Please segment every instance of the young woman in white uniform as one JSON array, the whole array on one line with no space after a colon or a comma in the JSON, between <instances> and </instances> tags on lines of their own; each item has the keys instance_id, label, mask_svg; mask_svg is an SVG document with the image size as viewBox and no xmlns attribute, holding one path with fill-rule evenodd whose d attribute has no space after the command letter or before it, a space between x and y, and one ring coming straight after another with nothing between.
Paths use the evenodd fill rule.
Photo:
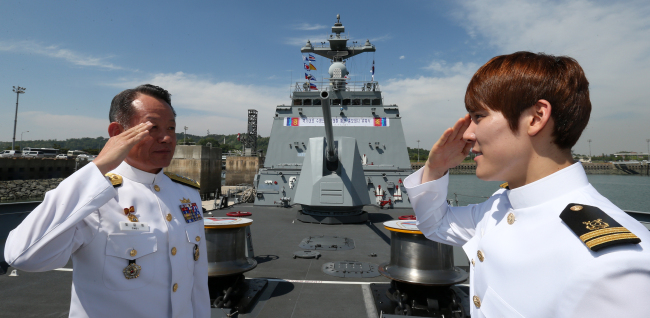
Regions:
<instances>
[{"instance_id":1,"label":"young woman in white uniform","mask_svg":"<svg viewBox=\"0 0 650 318\"><path fill-rule=\"evenodd\" d=\"M650 258L650 235L647 229L597 192L589 183L581 164L573 161L571 151L588 122L591 109L587 80L580 65L573 58L521 52L493 58L478 70L468 85L465 101L468 114L447 130L433 146L425 166L406 179L404 184L408 191L416 214L419 228L430 240L463 247L470 261L471 317L650 317ZM457 166L471 150L476 154L476 174L481 180L508 181L509 189L499 190L483 203L461 207L449 207L447 201L448 169Z\"/></svg>"}]
</instances>

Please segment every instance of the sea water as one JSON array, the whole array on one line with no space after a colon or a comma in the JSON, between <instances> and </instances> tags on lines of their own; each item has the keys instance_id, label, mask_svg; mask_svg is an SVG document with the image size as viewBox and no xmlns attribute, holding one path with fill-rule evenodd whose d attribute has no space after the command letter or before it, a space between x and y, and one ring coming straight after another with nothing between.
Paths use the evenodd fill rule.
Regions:
<instances>
[{"instance_id":1,"label":"sea water","mask_svg":"<svg viewBox=\"0 0 650 318\"><path fill-rule=\"evenodd\" d=\"M597 191L623 210L632 211L650 212L650 177L646 176L624 175L587 175L589 181ZM450 175L449 189L447 198L455 205L465 205L482 202L499 189L499 185L504 182L492 181L483 181L479 179L474 175Z\"/></svg>"}]
</instances>

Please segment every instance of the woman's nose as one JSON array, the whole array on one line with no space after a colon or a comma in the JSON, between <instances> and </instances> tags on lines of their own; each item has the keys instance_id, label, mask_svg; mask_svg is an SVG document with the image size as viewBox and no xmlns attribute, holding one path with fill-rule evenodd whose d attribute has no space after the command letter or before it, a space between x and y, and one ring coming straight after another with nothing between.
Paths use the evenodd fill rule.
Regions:
<instances>
[{"instance_id":1,"label":"woman's nose","mask_svg":"<svg viewBox=\"0 0 650 318\"><path fill-rule=\"evenodd\" d=\"M472 142L476 141L476 137L475 132L476 128L476 124L472 121L466 131L464 132L463 137L466 141Z\"/></svg>"}]
</instances>

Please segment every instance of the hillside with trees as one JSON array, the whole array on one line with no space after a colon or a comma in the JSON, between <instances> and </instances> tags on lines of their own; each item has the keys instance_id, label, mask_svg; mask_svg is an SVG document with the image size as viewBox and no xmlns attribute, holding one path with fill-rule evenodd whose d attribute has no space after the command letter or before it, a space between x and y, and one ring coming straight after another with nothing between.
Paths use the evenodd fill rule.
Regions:
<instances>
[{"instance_id":1,"label":"hillside with trees","mask_svg":"<svg viewBox=\"0 0 650 318\"><path fill-rule=\"evenodd\" d=\"M58 140L54 139L48 140L24 140L21 142L17 141L15 144L15 149L28 147L35 148L52 148L59 149L61 153L67 153L68 150L82 150L90 154L98 154L108 140L108 138L100 137L95 138L85 137L83 138L72 138L64 140ZM237 140L237 134L223 135L225 134L212 134L205 136L201 136L188 134L184 137L184 133L177 133L177 141L179 145L188 144L206 145L207 143L211 143L213 147L221 147L224 153L229 151L242 150L242 143ZM258 136L258 150L262 150L266 155L269 139L269 137L264 137ZM11 149L11 142L0 142L0 149L6 150Z\"/></svg>"}]
</instances>

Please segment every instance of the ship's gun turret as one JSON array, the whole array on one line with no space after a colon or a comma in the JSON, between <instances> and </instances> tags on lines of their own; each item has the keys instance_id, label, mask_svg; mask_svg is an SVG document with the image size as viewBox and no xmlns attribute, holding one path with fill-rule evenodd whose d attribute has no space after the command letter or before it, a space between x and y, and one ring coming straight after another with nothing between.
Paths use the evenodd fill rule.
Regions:
<instances>
[{"instance_id":1,"label":"ship's gun turret","mask_svg":"<svg viewBox=\"0 0 650 318\"><path fill-rule=\"evenodd\" d=\"M324 223L342 223L365 222L368 214L363 212L363 206L371 203L367 191L367 186L356 139L342 136L334 139L330 97L330 91L320 91L319 96L321 101L325 133L325 137L318 137L310 138L300 175L300 181L297 187L294 202L302 204L302 210L298 218L300 221Z\"/></svg>"},{"instance_id":2,"label":"ship's gun turret","mask_svg":"<svg viewBox=\"0 0 650 318\"><path fill-rule=\"evenodd\" d=\"M336 171L338 167L339 161L336 150L335 143L333 136L333 129L329 95L328 91L321 91L320 94L322 101L321 106L322 104L323 117L325 129L326 144L327 146L325 156L326 162L326 166L327 170L332 171Z\"/></svg>"}]
</instances>

